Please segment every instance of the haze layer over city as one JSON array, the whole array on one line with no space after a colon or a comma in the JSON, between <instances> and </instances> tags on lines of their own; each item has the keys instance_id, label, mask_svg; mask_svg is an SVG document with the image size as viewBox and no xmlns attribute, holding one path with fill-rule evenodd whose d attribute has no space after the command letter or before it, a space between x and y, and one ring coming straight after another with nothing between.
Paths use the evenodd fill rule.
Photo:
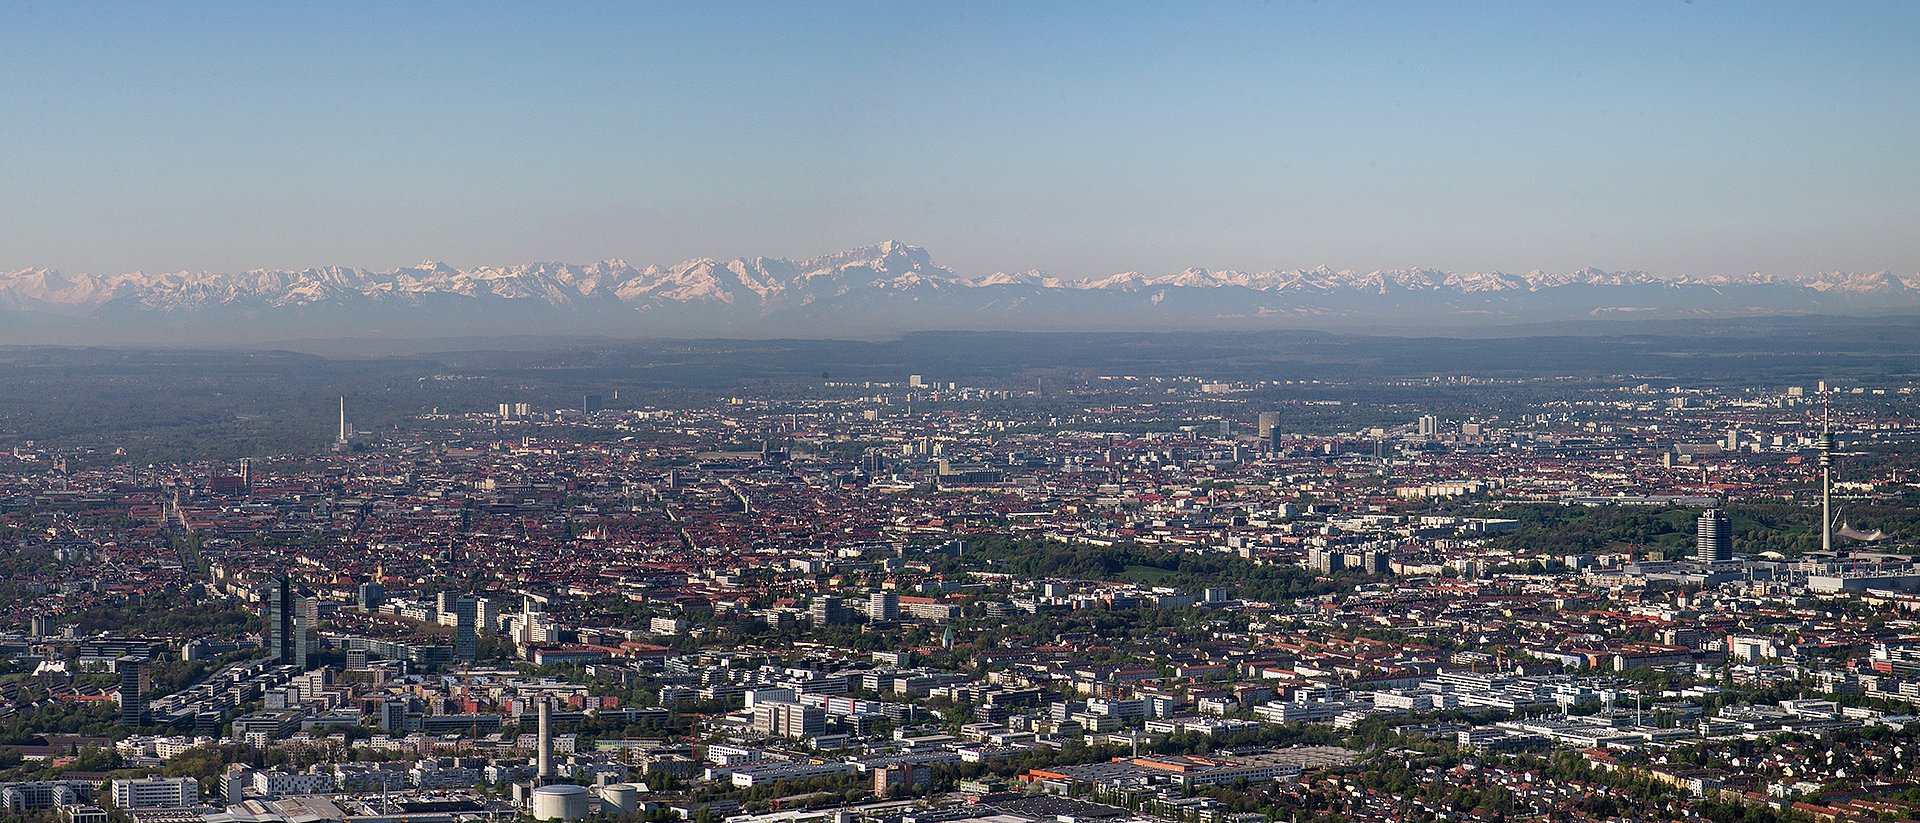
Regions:
<instances>
[{"instance_id":1,"label":"haze layer over city","mask_svg":"<svg viewBox=\"0 0 1920 823\"><path fill-rule=\"evenodd\" d=\"M1920 819L1920 162L1920 8L1910 4L831 3L269 4L10 4L0 34L0 665L0 819L89 823L347 823L587 820L723 823L1260 823L1271 821L1867 821Z\"/></svg>"}]
</instances>

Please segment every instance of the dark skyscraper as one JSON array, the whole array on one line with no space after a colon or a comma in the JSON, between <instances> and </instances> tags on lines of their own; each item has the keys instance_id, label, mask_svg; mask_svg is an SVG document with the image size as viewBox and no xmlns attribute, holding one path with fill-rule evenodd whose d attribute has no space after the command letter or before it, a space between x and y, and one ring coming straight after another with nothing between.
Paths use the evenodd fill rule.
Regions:
<instances>
[{"instance_id":1,"label":"dark skyscraper","mask_svg":"<svg viewBox=\"0 0 1920 823\"><path fill-rule=\"evenodd\" d=\"M144 722L146 705L145 701L144 660L138 657L125 656L117 659L116 668L120 679L121 723L128 725L138 725Z\"/></svg>"},{"instance_id":2,"label":"dark skyscraper","mask_svg":"<svg viewBox=\"0 0 1920 823\"><path fill-rule=\"evenodd\" d=\"M1732 560L1730 521L1717 509L1708 509L1699 516L1696 523L1696 543L1695 560L1705 563L1721 562Z\"/></svg>"},{"instance_id":3,"label":"dark skyscraper","mask_svg":"<svg viewBox=\"0 0 1920 823\"><path fill-rule=\"evenodd\" d=\"M453 612L455 616L454 631L454 647L456 660L471 663L477 659L477 633L476 629L478 604L474 597L465 595L455 598L453 605Z\"/></svg>"},{"instance_id":4,"label":"dark skyscraper","mask_svg":"<svg viewBox=\"0 0 1920 823\"><path fill-rule=\"evenodd\" d=\"M275 580L265 593L264 616L266 620L265 637L267 652L278 661L285 662L290 654L288 640L292 630L293 610L287 602L290 590L289 581L283 577Z\"/></svg>"},{"instance_id":5,"label":"dark skyscraper","mask_svg":"<svg viewBox=\"0 0 1920 823\"><path fill-rule=\"evenodd\" d=\"M370 581L359 585L357 593L357 598L362 608L369 612L378 610L385 601L385 595L384 586L377 581Z\"/></svg>"},{"instance_id":6,"label":"dark skyscraper","mask_svg":"<svg viewBox=\"0 0 1920 823\"><path fill-rule=\"evenodd\" d=\"M277 579L268 592L266 608L268 652L281 664L295 665L304 671L307 667L308 649L306 635L307 623L303 600L296 593L290 579L284 576Z\"/></svg>"}]
</instances>

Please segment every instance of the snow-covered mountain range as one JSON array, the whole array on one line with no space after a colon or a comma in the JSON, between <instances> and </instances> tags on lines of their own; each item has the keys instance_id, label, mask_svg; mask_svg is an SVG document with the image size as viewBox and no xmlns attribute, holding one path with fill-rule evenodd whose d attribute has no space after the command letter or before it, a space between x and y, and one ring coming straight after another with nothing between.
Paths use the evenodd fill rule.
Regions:
<instances>
[{"instance_id":1,"label":"snow-covered mountain range","mask_svg":"<svg viewBox=\"0 0 1920 823\"><path fill-rule=\"evenodd\" d=\"M889 242L813 259L697 259L669 266L635 266L618 259L584 265L553 263L459 269L434 261L386 272L340 267L219 273L72 275L39 268L0 273L0 340L161 338L200 341L395 334L556 333L722 336L866 336L922 329L1126 329L1338 327L1410 322L1433 329L1607 317L1694 317L1810 313L1904 313L1920 311L1920 275L1838 272L1791 278L1762 275L1661 278L1640 272L1454 273L1429 269L1350 271L1325 268L1252 272L1190 270L1158 275L1128 272L1087 281L1065 281L1037 271L966 277L937 264L920 247Z\"/></svg>"}]
</instances>

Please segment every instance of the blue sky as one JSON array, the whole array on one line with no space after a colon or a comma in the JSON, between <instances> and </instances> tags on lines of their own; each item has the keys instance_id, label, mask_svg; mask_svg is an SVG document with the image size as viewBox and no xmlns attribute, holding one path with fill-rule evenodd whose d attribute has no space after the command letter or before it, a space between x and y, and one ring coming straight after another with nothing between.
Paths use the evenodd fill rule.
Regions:
<instances>
[{"instance_id":1,"label":"blue sky","mask_svg":"<svg viewBox=\"0 0 1920 823\"><path fill-rule=\"evenodd\" d=\"M891 238L920 244L963 274L1035 268L1074 278L1131 269L1433 266L1461 270L1643 269L1663 275L1920 268L1920 3L1609 2L1605 3L902 3L0 3L0 269L40 266L94 272L348 265L388 268L430 258L467 266L540 260L670 262L696 256L808 256Z\"/></svg>"}]
</instances>

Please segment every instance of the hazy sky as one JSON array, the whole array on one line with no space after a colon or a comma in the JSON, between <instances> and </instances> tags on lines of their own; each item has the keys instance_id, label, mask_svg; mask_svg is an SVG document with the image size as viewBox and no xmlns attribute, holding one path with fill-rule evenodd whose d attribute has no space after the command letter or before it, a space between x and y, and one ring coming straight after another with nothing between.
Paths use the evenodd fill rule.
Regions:
<instances>
[{"instance_id":1,"label":"hazy sky","mask_svg":"<svg viewBox=\"0 0 1920 823\"><path fill-rule=\"evenodd\" d=\"M937 3L898 3L133 3L0 3L0 270L43 265L74 271L229 269L336 264L388 268L430 258L465 265L611 258L668 263L695 256L808 256L892 238L916 243L964 274L1037 268L1073 278L1130 269L1432 266L1460 270L1641 269L1663 274L1920 268L1920 2L1612 2Z\"/></svg>"}]
</instances>

